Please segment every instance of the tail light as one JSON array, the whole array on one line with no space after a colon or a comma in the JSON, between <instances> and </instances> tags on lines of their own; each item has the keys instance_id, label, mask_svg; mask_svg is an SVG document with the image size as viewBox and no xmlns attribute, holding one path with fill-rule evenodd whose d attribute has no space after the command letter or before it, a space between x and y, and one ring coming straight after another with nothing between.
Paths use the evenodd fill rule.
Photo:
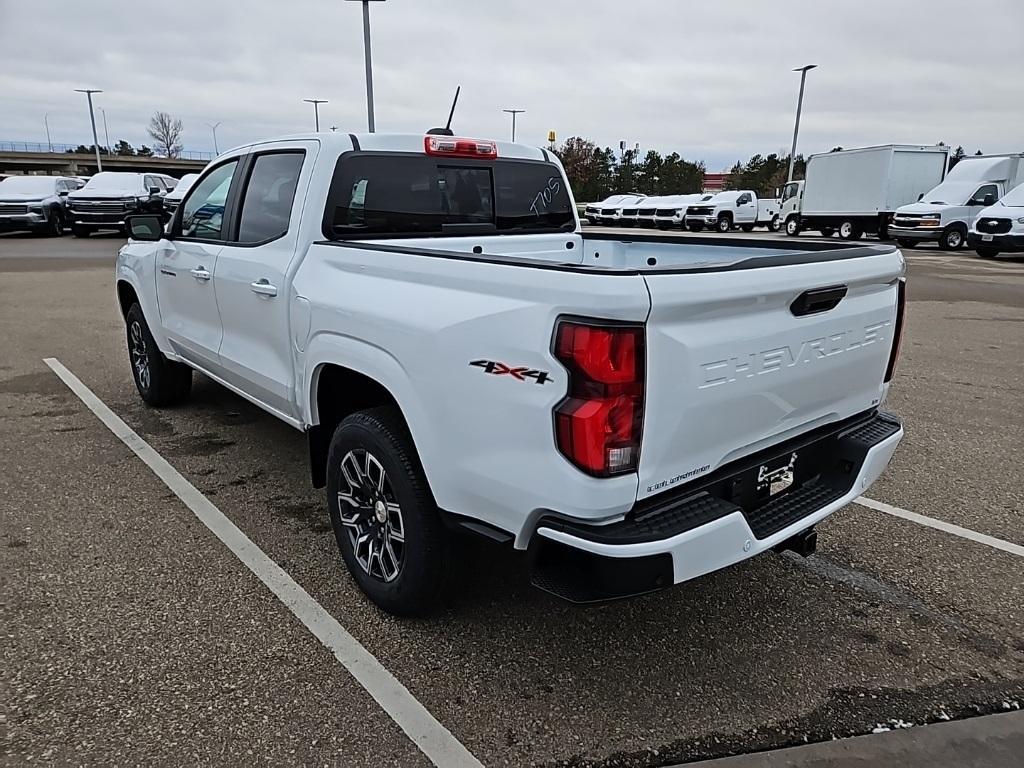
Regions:
<instances>
[{"instance_id":1,"label":"tail light","mask_svg":"<svg viewBox=\"0 0 1024 768\"><path fill-rule=\"evenodd\" d=\"M893 341L890 355L884 379L885 383L891 382L899 355L903 335L906 299L906 283L905 278L899 280L897 284L897 308L893 336Z\"/></svg>"},{"instance_id":2,"label":"tail light","mask_svg":"<svg viewBox=\"0 0 1024 768\"><path fill-rule=\"evenodd\" d=\"M599 321L561 321L556 327L554 355L567 368L569 381L567 397L554 409L557 448L575 465L588 474L603 477L637 471L642 434L644 403L645 336L643 326L606 324Z\"/></svg>"},{"instance_id":3,"label":"tail light","mask_svg":"<svg viewBox=\"0 0 1024 768\"><path fill-rule=\"evenodd\" d=\"M496 142L491 141L431 135L426 135L424 139L424 150L426 154L437 156L489 159L493 159L498 157Z\"/></svg>"}]
</instances>

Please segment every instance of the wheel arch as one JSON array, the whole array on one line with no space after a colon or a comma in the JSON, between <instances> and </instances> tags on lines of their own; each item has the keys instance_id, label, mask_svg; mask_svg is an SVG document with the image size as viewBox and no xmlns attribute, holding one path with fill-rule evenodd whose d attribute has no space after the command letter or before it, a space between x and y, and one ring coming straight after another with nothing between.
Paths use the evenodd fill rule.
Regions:
<instances>
[{"instance_id":1,"label":"wheel arch","mask_svg":"<svg viewBox=\"0 0 1024 768\"><path fill-rule=\"evenodd\" d=\"M303 404L309 445L311 479L314 487L324 487L326 480L326 459L332 435L337 424L349 414L372 407L387 406L394 408L408 430L429 482L430 475L420 438L426 432L419 428L414 391L397 360L378 348L345 337L332 337L328 340L321 336L311 344L310 351L319 346L321 351L308 366L307 402Z\"/></svg>"}]
</instances>

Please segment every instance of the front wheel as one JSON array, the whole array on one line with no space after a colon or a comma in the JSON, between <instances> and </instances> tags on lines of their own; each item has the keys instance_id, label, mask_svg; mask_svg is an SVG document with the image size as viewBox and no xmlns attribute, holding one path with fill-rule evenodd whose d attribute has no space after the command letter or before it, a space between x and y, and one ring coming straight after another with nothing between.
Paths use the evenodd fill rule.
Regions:
<instances>
[{"instance_id":1,"label":"front wheel","mask_svg":"<svg viewBox=\"0 0 1024 768\"><path fill-rule=\"evenodd\" d=\"M72 233L74 237L79 238L85 238L89 237L93 230L89 227L78 225L72 225Z\"/></svg>"},{"instance_id":2,"label":"front wheel","mask_svg":"<svg viewBox=\"0 0 1024 768\"><path fill-rule=\"evenodd\" d=\"M64 230L64 223L62 213L57 209L51 209L43 232L46 236L57 237L63 236Z\"/></svg>"},{"instance_id":3,"label":"front wheel","mask_svg":"<svg viewBox=\"0 0 1024 768\"><path fill-rule=\"evenodd\" d=\"M786 220L785 231L788 236L797 236L800 232L800 224L797 216L792 216Z\"/></svg>"},{"instance_id":4,"label":"front wheel","mask_svg":"<svg viewBox=\"0 0 1024 768\"><path fill-rule=\"evenodd\" d=\"M430 612L439 601L448 576L452 534L443 524L406 425L393 408L381 407L358 412L344 418L335 430L329 449L327 472L327 500L333 531L346 566L361 590L381 609L396 615L420 615Z\"/></svg>"},{"instance_id":5,"label":"front wheel","mask_svg":"<svg viewBox=\"0 0 1024 768\"><path fill-rule=\"evenodd\" d=\"M136 303L132 305L126 316L127 341L133 376L140 397L149 405L157 407L172 405L184 401L189 396L192 383L192 370L186 365L167 359L159 349L148 327L140 305Z\"/></svg>"},{"instance_id":6,"label":"front wheel","mask_svg":"<svg viewBox=\"0 0 1024 768\"><path fill-rule=\"evenodd\" d=\"M965 243L965 238L963 232L957 227L953 226L947 228L942 234L939 240L939 248L946 250L959 250Z\"/></svg>"},{"instance_id":7,"label":"front wheel","mask_svg":"<svg viewBox=\"0 0 1024 768\"><path fill-rule=\"evenodd\" d=\"M822 237L831 237L835 231L833 227L823 227L818 231Z\"/></svg>"},{"instance_id":8,"label":"front wheel","mask_svg":"<svg viewBox=\"0 0 1024 768\"><path fill-rule=\"evenodd\" d=\"M704 230L703 224L699 222L692 222L685 225L688 231L692 233L698 233Z\"/></svg>"},{"instance_id":9,"label":"front wheel","mask_svg":"<svg viewBox=\"0 0 1024 768\"><path fill-rule=\"evenodd\" d=\"M906 248L908 249L916 247L916 241L910 239L904 238L897 238L897 244L902 248Z\"/></svg>"},{"instance_id":10,"label":"front wheel","mask_svg":"<svg viewBox=\"0 0 1024 768\"><path fill-rule=\"evenodd\" d=\"M742 224L741 227L742 231L747 232L752 232L756 226L752 224Z\"/></svg>"},{"instance_id":11,"label":"front wheel","mask_svg":"<svg viewBox=\"0 0 1024 768\"><path fill-rule=\"evenodd\" d=\"M718 218L716 225L716 230L720 233L726 233L731 231L733 224L731 219L728 215L723 215Z\"/></svg>"},{"instance_id":12,"label":"front wheel","mask_svg":"<svg viewBox=\"0 0 1024 768\"><path fill-rule=\"evenodd\" d=\"M977 247L976 250L977 255L982 258L988 259L992 259L998 256L999 252L997 249L988 247Z\"/></svg>"}]
</instances>

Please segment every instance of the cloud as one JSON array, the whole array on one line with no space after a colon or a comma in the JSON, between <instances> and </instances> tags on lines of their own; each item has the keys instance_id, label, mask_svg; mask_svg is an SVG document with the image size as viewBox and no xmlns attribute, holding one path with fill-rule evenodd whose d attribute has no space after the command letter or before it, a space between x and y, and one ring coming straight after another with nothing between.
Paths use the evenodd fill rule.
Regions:
<instances>
[{"instance_id":1,"label":"cloud","mask_svg":"<svg viewBox=\"0 0 1024 768\"><path fill-rule=\"evenodd\" d=\"M789 148L799 76L790 69L811 62L820 66L809 73L799 148L805 152L892 142L944 142L990 152L1024 150L1024 106L1015 77L1024 48L1024 2L999 0L979 6L936 0L925 5L864 0L717 3L583 0L568 1L389 0L371 4L377 127L385 131L420 131L444 121L455 85L464 86L454 127L469 135L506 136L510 127L502 107L527 109L517 120L519 140L541 144L551 128L562 138L578 134L615 147L620 140L707 161L710 168L730 166L737 159ZM105 108L111 141L149 142L144 126L158 108L184 119L186 149L212 149L210 122L223 121L217 133L221 149L257 138L312 129L312 109L302 98L325 98L320 125L347 131L365 131L365 99L360 5L347 2L212 2L59 4L60 12L42 14L30 3L0 0L0 140L45 141L43 115L48 113L53 142L89 143L88 113L78 87L104 88L95 103Z\"/></svg>"}]
</instances>

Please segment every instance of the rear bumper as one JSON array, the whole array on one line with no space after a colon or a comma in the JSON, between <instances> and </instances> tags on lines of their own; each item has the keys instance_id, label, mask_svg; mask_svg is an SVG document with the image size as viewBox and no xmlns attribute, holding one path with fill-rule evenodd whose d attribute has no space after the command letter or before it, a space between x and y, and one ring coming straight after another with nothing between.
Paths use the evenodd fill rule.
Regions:
<instances>
[{"instance_id":1,"label":"rear bumper","mask_svg":"<svg viewBox=\"0 0 1024 768\"><path fill-rule=\"evenodd\" d=\"M887 230L889 238L895 238L917 240L938 240L941 236L943 231L942 227L934 228L899 227L890 224Z\"/></svg>"},{"instance_id":2,"label":"rear bumper","mask_svg":"<svg viewBox=\"0 0 1024 768\"><path fill-rule=\"evenodd\" d=\"M692 579L773 549L806 531L862 494L883 473L904 433L901 424L894 416L878 413L847 423L796 446L778 446L775 456L759 455L753 464L746 461L732 473L720 474L713 482L663 495L669 498L639 505L623 521L605 526L588 526L565 520L542 518L530 546L534 585L573 602L597 602L640 594ZM799 477L801 456L814 463L813 474L766 502L744 505L752 489L741 490L759 464L774 468L778 459L796 453L795 471ZM730 495L745 502L732 501Z\"/></svg>"},{"instance_id":3,"label":"rear bumper","mask_svg":"<svg viewBox=\"0 0 1024 768\"><path fill-rule=\"evenodd\" d=\"M973 231L968 233L968 245L972 248L992 248L1004 252L1024 252L1024 235L1014 234L1004 234L984 235ZM985 236L991 238L990 240L984 240Z\"/></svg>"}]
</instances>

